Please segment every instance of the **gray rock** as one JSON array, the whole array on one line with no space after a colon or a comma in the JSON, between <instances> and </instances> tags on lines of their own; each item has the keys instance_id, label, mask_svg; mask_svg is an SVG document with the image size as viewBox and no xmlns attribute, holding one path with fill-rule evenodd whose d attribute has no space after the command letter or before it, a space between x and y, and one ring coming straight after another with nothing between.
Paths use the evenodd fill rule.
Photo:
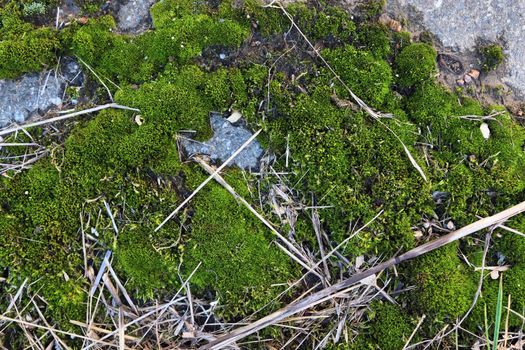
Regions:
<instances>
[{"instance_id":1,"label":"gray rock","mask_svg":"<svg viewBox=\"0 0 525 350\"><path fill-rule=\"evenodd\" d=\"M0 128L4 127L13 122L22 123L32 116L39 113L44 113L54 107L61 105L66 84L75 85L82 83L83 79L83 75L78 64L74 61L70 59L64 59L59 73L55 74L55 70L45 71L39 74L28 74L14 80L0 80Z\"/></svg>"},{"instance_id":2,"label":"gray rock","mask_svg":"<svg viewBox=\"0 0 525 350\"><path fill-rule=\"evenodd\" d=\"M152 5L157 1L155 0L129 0L128 2L120 6L118 10L118 26L121 31L128 32L132 32L137 34L146 30L151 26L151 20L149 10Z\"/></svg>"},{"instance_id":3,"label":"gray rock","mask_svg":"<svg viewBox=\"0 0 525 350\"><path fill-rule=\"evenodd\" d=\"M214 134L212 138L205 142L199 142L189 139L183 139L180 144L188 155L203 154L208 155L214 161L219 161L224 162L250 138L253 134L242 126L235 126L219 114L213 112L210 117L210 121ZM232 160L231 164L243 169L250 169L254 170L259 168L259 161L265 151L255 139L241 152Z\"/></svg>"},{"instance_id":4,"label":"gray rock","mask_svg":"<svg viewBox=\"0 0 525 350\"><path fill-rule=\"evenodd\" d=\"M506 56L505 75L502 80L523 94L525 94L525 36L525 1L507 0L388 0L387 10L397 16L407 17L410 21L420 24L436 35L445 47L465 52L474 50L479 39L489 41L504 43Z\"/></svg>"}]
</instances>

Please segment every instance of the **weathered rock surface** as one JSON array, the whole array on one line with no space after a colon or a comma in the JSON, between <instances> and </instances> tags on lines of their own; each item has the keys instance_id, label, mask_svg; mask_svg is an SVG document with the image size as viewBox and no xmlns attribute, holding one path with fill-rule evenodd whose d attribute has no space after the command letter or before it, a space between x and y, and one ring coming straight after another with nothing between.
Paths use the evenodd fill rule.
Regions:
<instances>
[{"instance_id":1,"label":"weathered rock surface","mask_svg":"<svg viewBox=\"0 0 525 350\"><path fill-rule=\"evenodd\" d=\"M149 11L151 7L157 0L130 0L125 3L118 6L117 14L118 26L121 31L137 34L143 32L151 26L151 19Z\"/></svg>"},{"instance_id":2,"label":"weathered rock surface","mask_svg":"<svg viewBox=\"0 0 525 350\"><path fill-rule=\"evenodd\" d=\"M181 139L181 145L189 156L199 154L208 155L212 161L216 161L224 162L254 134L242 126L237 126L231 123L221 115L213 112L210 117L210 121L214 134L212 138L205 142L200 142L189 139ZM264 152L260 144L255 139L241 152L232 160L231 165L235 165L243 169L258 169L259 165L259 161Z\"/></svg>"},{"instance_id":3,"label":"weathered rock surface","mask_svg":"<svg viewBox=\"0 0 525 350\"><path fill-rule=\"evenodd\" d=\"M69 59L65 59L56 75L54 70L45 71L41 73L27 74L18 79L12 80L0 80L0 128L4 127L12 123L22 123L27 119L32 116L39 113L44 113L50 109L62 105L64 94L64 90L67 84L75 86L80 86L83 81L83 75L79 65L74 61Z\"/></svg>"},{"instance_id":4,"label":"weathered rock surface","mask_svg":"<svg viewBox=\"0 0 525 350\"><path fill-rule=\"evenodd\" d=\"M387 12L394 14L397 18L406 17L412 23L420 24L437 36L444 46L464 52L475 49L478 40L487 40L504 44L506 57L505 74L502 80L520 93L525 95L525 1L505 0L388 0Z\"/></svg>"}]
</instances>

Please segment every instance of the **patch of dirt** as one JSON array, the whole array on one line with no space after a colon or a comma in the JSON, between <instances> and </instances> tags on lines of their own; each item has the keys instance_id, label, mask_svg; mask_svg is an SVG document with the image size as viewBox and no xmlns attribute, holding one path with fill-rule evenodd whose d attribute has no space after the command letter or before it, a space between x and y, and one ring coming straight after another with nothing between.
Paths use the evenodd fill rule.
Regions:
<instances>
[{"instance_id":1,"label":"patch of dirt","mask_svg":"<svg viewBox=\"0 0 525 350\"><path fill-rule=\"evenodd\" d=\"M434 45L438 51L438 61L439 73L438 80L442 83L446 85L452 90L460 89L467 95L478 100L485 105L504 105L514 114L521 115L525 106L520 94L504 83L502 79L505 74L504 66L490 72L482 72L479 58L475 52L454 52L444 47L438 42L434 42Z\"/></svg>"}]
</instances>

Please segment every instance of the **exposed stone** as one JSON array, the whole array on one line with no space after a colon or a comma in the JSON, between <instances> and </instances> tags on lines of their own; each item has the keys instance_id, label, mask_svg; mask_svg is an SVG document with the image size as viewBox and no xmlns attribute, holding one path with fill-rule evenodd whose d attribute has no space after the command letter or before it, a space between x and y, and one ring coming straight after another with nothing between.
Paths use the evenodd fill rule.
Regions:
<instances>
[{"instance_id":1,"label":"exposed stone","mask_svg":"<svg viewBox=\"0 0 525 350\"><path fill-rule=\"evenodd\" d=\"M525 2L512 0L389 0L387 7L388 12L394 14L396 18L407 17L411 23L419 24L436 35L445 47L463 52L474 51L480 40L505 43L506 64L503 68L505 72L502 80L524 94L525 90L525 39L523 32L525 28Z\"/></svg>"},{"instance_id":2,"label":"exposed stone","mask_svg":"<svg viewBox=\"0 0 525 350\"><path fill-rule=\"evenodd\" d=\"M123 4L117 5L118 9L117 8L118 27L121 31L138 34L146 30L151 27L151 19L149 11L151 7L157 0L130 0Z\"/></svg>"},{"instance_id":3,"label":"exposed stone","mask_svg":"<svg viewBox=\"0 0 525 350\"><path fill-rule=\"evenodd\" d=\"M200 142L189 139L181 139L180 143L188 156L199 154L208 155L212 161L219 161L224 162L248 140L252 136L251 132L241 125L234 125L239 123L232 124L220 114L211 112L210 121L214 134L212 138L205 142ZM243 169L250 169L254 170L259 168L259 161L264 152L260 144L255 139L232 160L231 165L235 165Z\"/></svg>"},{"instance_id":4,"label":"exposed stone","mask_svg":"<svg viewBox=\"0 0 525 350\"><path fill-rule=\"evenodd\" d=\"M18 123L22 123L32 116L39 113L45 113L50 109L61 105L63 101L64 91L66 84L74 86L80 86L83 82L84 78L79 65L73 59L65 58L62 62L60 69L56 74L54 70L45 71L40 74L36 73L24 75L20 78L12 80L0 80L0 128L8 125L13 122Z\"/></svg>"},{"instance_id":5,"label":"exposed stone","mask_svg":"<svg viewBox=\"0 0 525 350\"><path fill-rule=\"evenodd\" d=\"M464 82L467 84L471 83L473 81L471 76L467 74L465 74L463 78Z\"/></svg>"}]
</instances>

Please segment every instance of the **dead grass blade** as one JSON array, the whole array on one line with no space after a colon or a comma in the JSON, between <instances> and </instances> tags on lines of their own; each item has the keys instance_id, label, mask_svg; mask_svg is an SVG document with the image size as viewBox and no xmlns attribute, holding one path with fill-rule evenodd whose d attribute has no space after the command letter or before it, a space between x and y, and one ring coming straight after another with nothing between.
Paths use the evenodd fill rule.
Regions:
<instances>
[{"instance_id":1,"label":"dead grass blade","mask_svg":"<svg viewBox=\"0 0 525 350\"><path fill-rule=\"evenodd\" d=\"M320 53L318 49L308 38L298 26L291 15L284 7L281 2L277 0L273 0L270 4L264 6L280 9L290 21L292 25L311 48L315 54L329 70L340 84L345 88L352 98L359 106L362 109L370 116L377 121L398 139L402 145L411 163L426 182L427 179L421 167L417 163L415 159L397 134L384 123L380 119L388 116L385 114L375 111L370 107L360 98L356 95L342 79Z\"/></svg>"},{"instance_id":2,"label":"dead grass blade","mask_svg":"<svg viewBox=\"0 0 525 350\"><path fill-rule=\"evenodd\" d=\"M193 157L198 164L206 171L214 176L216 181L220 184L227 190L246 207L283 242L285 243L288 249L284 248L284 246L277 244L283 251L302 266L322 279L325 279L316 269L307 257L298 249L287 239L269 222L249 204L246 200L236 193L236 191L210 166L200 157ZM288 250L290 249L294 254Z\"/></svg>"},{"instance_id":3,"label":"dead grass blade","mask_svg":"<svg viewBox=\"0 0 525 350\"><path fill-rule=\"evenodd\" d=\"M417 257L437 249L445 245L474 233L505 221L514 216L525 211L525 201L492 216L484 218L430 242L426 243L407 252L375 266L365 271L356 274L349 278L295 302L281 309L246 326L237 329L201 347L200 350L209 349L220 349L241 339L260 330L283 320L293 315L310 308L334 297L339 294L343 293L352 285L368 277L407 260L413 259Z\"/></svg>"},{"instance_id":4,"label":"dead grass blade","mask_svg":"<svg viewBox=\"0 0 525 350\"><path fill-rule=\"evenodd\" d=\"M227 159L222 165L217 168L213 174L212 174L204 181L167 217L154 231L155 233L166 224L173 216L177 214L179 210L185 206L198 192L218 174L245 148L261 133L262 129L260 129L256 132Z\"/></svg>"},{"instance_id":5,"label":"dead grass blade","mask_svg":"<svg viewBox=\"0 0 525 350\"><path fill-rule=\"evenodd\" d=\"M117 347L116 345L102 340L98 340L81 335L69 332L51 328L46 326L44 326L26 321L11 318L0 315L0 321L10 322L24 326L42 329L48 331L53 331L57 333L69 336L74 338L85 339L91 341L95 344L100 345L104 345L115 348Z\"/></svg>"},{"instance_id":6,"label":"dead grass blade","mask_svg":"<svg viewBox=\"0 0 525 350\"><path fill-rule=\"evenodd\" d=\"M95 112L110 108L128 110L137 112L141 110L125 106L120 105L115 103L110 103L108 104L102 105L69 114L64 115L52 118L41 120L36 122L5 129L0 131L0 136L4 136L18 131L23 130L34 127L52 123L65 120L70 118Z\"/></svg>"}]
</instances>

